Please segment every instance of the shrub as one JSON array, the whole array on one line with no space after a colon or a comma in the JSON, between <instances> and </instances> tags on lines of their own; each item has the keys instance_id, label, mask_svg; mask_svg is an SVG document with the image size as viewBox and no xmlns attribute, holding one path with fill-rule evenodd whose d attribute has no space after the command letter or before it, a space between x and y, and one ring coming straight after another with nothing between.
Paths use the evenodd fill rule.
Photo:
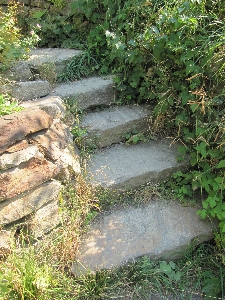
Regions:
<instances>
[{"instance_id":1,"label":"shrub","mask_svg":"<svg viewBox=\"0 0 225 300\"><path fill-rule=\"evenodd\" d=\"M166 128L174 138L174 142L181 140L184 146L180 148L180 154L190 153L190 158L192 169L188 174L181 174L175 177L180 195L193 196L193 192L197 190L201 191L203 208L199 213L202 218L208 216L219 219L220 237L225 246L225 173L225 121L224 112L225 92L224 88L225 78L225 11L221 1L206 0L190 1L179 0L163 1L142 1L138 0L130 1L97 1L81 0L77 2L91 25L92 29L87 38L90 48L97 53L104 63L104 67L101 71L110 70L118 74L116 81L120 101L124 103L139 102L155 103L155 128L161 129Z\"/></svg>"},{"instance_id":2,"label":"shrub","mask_svg":"<svg viewBox=\"0 0 225 300\"><path fill-rule=\"evenodd\" d=\"M22 36L19 28L17 24L18 4L12 4L8 6L8 11L4 13L0 7L0 71L6 69L15 61L21 59L26 55L29 50L39 39L34 30L34 28L30 31L30 35L27 37Z\"/></svg>"}]
</instances>

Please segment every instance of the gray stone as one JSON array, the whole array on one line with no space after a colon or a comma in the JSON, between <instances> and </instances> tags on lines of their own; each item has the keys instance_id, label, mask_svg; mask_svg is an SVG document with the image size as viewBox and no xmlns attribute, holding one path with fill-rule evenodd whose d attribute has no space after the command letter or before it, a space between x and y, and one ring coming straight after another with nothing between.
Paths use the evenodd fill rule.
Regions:
<instances>
[{"instance_id":1,"label":"gray stone","mask_svg":"<svg viewBox=\"0 0 225 300\"><path fill-rule=\"evenodd\" d=\"M42 207L36 212L34 216L30 222L30 227L32 235L32 236L37 237L41 237L45 234L52 230L54 228L61 223L62 220L59 208L58 199L56 199Z\"/></svg>"},{"instance_id":2,"label":"gray stone","mask_svg":"<svg viewBox=\"0 0 225 300\"><path fill-rule=\"evenodd\" d=\"M81 128L85 128L87 132L84 138L85 144L89 146L94 145L98 147L105 147L123 140L123 136L125 133L129 133L135 130L143 133L149 131L149 119L151 115L151 109L147 106L116 106L97 112L89 113L85 115L80 124Z\"/></svg>"},{"instance_id":3,"label":"gray stone","mask_svg":"<svg viewBox=\"0 0 225 300\"><path fill-rule=\"evenodd\" d=\"M36 80L38 81L33 81L19 82L13 85L12 87L11 96L19 100L30 100L46 96L50 93L50 85L48 81Z\"/></svg>"},{"instance_id":4,"label":"gray stone","mask_svg":"<svg viewBox=\"0 0 225 300\"><path fill-rule=\"evenodd\" d=\"M73 82L66 84L62 84L56 87L51 93L51 95L55 95L59 96L63 99L74 99L77 103L79 108L83 110L94 107L99 106L108 106L113 103L115 103L115 92L114 85L112 78L109 76L104 78L102 77L94 77Z\"/></svg>"},{"instance_id":5,"label":"gray stone","mask_svg":"<svg viewBox=\"0 0 225 300\"><path fill-rule=\"evenodd\" d=\"M0 203L0 226L6 225L16 221L32 213L36 212L39 208L48 203L54 200L58 200L60 191L62 187L58 181L54 180L55 181L50 181L43 184L34 190L29 193L22 194L10 200L5 201Z\"/></svg>"},{"instance_id":6,"label":"gray stone","mask_svg":"<svg viewBox=\"0 0 225 300\"><path fill-rule=\"evenodd\" d=\"M137 208L130 207L126 209L115 211L111 213L102 214L99 219L95 221L90 228L81 245L77 259L78 262L74 264L72 270L74 274L86 273L89 270L94 271L100 269L110 269L131 261L134 261L143 256L148 256L154 259L165 259L174 260L182 257L192 242L196 245L213 238L213 231L217 227L209 221L200 220L196 213L198 208L190 207L185 207L175 201L157 200L153 200L147 204Z\"/></svg>"},{"instance_id":7,"label":"gray stone","mask_svg":"<svg viewBox=\"0 0 225 300\"><path fill-rule=\"evenodd\" d=\"M6 72L4 75L5 76L9 79L11 80L20 81L29 81L33 79L33 75L29 67L27 62L23 61L19 61L8 70Z\"/></svg>"},{"instance_id":8,"label":"gray stone","mask_svg":"<svg viewBox=\"0 0 225 300\"><path fill-rule=\"evenodd\" d=\"M33 109L38 108L43 110L54 119L59 119L64 118L64 117L66 113L66 108L61 98L56 96L48 96L43 98L34 100L32 101L23 101L20 105L26 109Z\"/></svg>"},{"instance_id":9,"label":"gray stone","mask_svg":"<svg viewBox=\"0 0 225 300\"><path fill-rule=\"evenodd\" d=\"M25 162L32 158L32 157L39 156L43 157L43 156L39 151L38 147L35 145L27 145L29 146L25 149L15 152L9 153L5 153L1 155L0 156L0 170L5 170L16 167L17 166L24 162Z\"/></svg>"},{"instance_id":10,"label":"gray stone","mask_svg":"<svg viewBox=\"0 0 225 300\"><path fill-rule=\"evenodd\" d=\"M39 49L35 49L30 52L30 56L27 61L30 67L38 72L42 65L47 64L54 65L57 75L58 75L62 74L65 70L66 66L71 59L76 56L81 54L82 52L81 50L67 49L47 48L43 48Z\"/></svg>"},{"instance_id":11,"label":"gray stone","mask_svg":"<svg viewBox=\"0 0 225 300\"><path fill-rule=\"evenodd\" d=\"M100 185L104 187L120 190L133 189L138 187L147 182L159 182L160 180L164 180L170 176L175 172L189 165L187 161L178 164L176 157L177 155L177 145L170 145L168 141L159 141L151 140L150 142L127 146L125 145L114 145L97 153L91 154L88 163L87 170L90 180L96 185Z\"/></svg>"}]
</instances>

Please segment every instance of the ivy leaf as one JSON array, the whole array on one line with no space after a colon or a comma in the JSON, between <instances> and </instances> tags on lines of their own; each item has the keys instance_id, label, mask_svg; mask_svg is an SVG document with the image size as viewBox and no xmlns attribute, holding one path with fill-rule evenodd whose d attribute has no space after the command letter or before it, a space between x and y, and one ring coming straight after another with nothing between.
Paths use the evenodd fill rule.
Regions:
<instances>
[{"instance_id":1,"label":"ivy leaf","mask_svg":"<svg viewBox=\"0 0 225 300\"><path fill-rule=\"evenodd\" d=\"M225 168L225 160L221 160L217 166L215 167L218 168Z\"/></svg>"}]
</instances>

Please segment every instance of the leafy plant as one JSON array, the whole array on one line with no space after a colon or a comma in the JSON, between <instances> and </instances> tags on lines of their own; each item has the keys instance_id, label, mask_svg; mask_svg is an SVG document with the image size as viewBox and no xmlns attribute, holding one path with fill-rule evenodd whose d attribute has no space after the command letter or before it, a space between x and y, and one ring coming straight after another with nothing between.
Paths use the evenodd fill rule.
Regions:
<instances>
[{"instance_id":1,"label":"leafy plant","mask_svg":"<svg viewBox=\"0 0 225 300\"><path fill-rule=\"evenodd\" d=\"M81 79L83 77L87 77L91 75L97 71L99 67L99 63L97 61L92 55L90 51L86 50L81 54L72 58L72 59L67 65L66 70L63 74L59 76L59 81L64 82L73 81L77 79Z\"/></svg>"},{"instance_id":2,"label":"leafy plant","mask_svg":"<svg viewBox=\"0 0 225 300\"><path fill-rule=\"evenodd\" d=\"M123 137L125 140L125 142L127 145L132 144L136 144L142 142L146 142L147 140L147 139L144 134L135 130L134 130L131 132L127 133L123 135Z\"/></svg>"},{"instance_id":3,"label":"leafy plant","mask_svg":"<svg viewBox=\"0 0 225 300\"><path fill-rule=\"evenodd\" d=\"M2 71L5 69L9 68L12 63L17 60L24 58L28 52L30 48L32 48L39 40L39 36L35 33L36 29L36 25L30 28L29 36L22 36L20 29L18 26L17 20L18 8L18 4L12 3L8 6L8 11L4 13L0 7L0 70Z\"/></svg>"},{"instance_id":4,"label":"leafy plant","mask_svg":"<svg viewBox=\"0 0 225 300\"><path fill-rule=\"evenodd\" d=\"M19 110L23 110L23 107L19 106L18 107L18 102L15 100L11 100L9 96L0 94L0 116L3 115L12 114L10 113L21 111Z\"/></svg>"},{"instance_id":5,"label":"leafy plant","mask_svg":"<svg viewBox=\"0 0 225 300\"><path fill-rule=\"evenodd\" d=\"M87 39L90 48L96 52L104 62L104 70L110 70L118 74L115 80L121 103L144 102L155 102L155 128L162 131L164 128L174 136L174 141L181 141L184 147L180 156L189 153L192 170L188 173L179 173L175 175L176 188L173 189L180 198L193 197L193 191L201 191L203 208L198 214L203 218L208 216L219 219L219 227L225 244L224 170L225 128L224 108L225 58L224 52L225 48L225 12L220 0L216 2L211 0L187 1L182 0L149 2L144 1L96 1L80 0L77 4L89 22L91 29ZM158 125L163 119L162 126Z\"/></svg>"},{"instance_id":6,"label":"leafy plant","mask_svg":"<svg viewBox=\"0 0 225 300\"><path fill-rule=\"evenodd\" d=\"M35 12L31 16L27 17L19 22L22 23L23 30L25 33L29 33L31 29L38 23L42 29L39 34L40 38L38 45L40 47L53 47L72 48L81 49L83 46L84 40L82 37L86 35L87 27L87 23L83 20L83 16L79 14L79 12L72 14L62 16L59 12L49 13L49 11L43 9Z\"/></svg>"}]
</instances>

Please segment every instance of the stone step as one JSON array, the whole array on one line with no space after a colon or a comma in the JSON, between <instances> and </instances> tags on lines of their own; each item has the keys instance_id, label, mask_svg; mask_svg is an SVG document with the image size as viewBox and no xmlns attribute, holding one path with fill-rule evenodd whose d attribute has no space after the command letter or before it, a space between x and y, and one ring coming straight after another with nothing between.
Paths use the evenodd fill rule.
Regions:
<instances>
[{"instance_id":1,"label":"stone step","mask_svg":"<svg viewBox=\"0 0 225 300\"><path fill-rule=\"evenodd\" d=\"M58 75L62 74L65 70L66 66L70 60L74 57L79 55L83 53L82 52L81 50L68 49L50 48L42 48L38 49L34 49L30 51L30 56L27 61L27 62L31 69L35 71L39 71L41 67L45 64L49 64L53 66L57 74Z\"/></svg>"},{"instance_id":2,"label":"stone step","mask_svg":"<svg viewBox=\"0 0 225 300\"><path fill-rule=\"evenodd\" d=\"M95 185L99 185L105 188L109 188L119 190L135 189L147 182L158 182L167 178L177 171L183 169L189 165L189 161L184 161L180 163L177 162L178 148L178 144L170 145L169 141L165 140L152 140L147 143L142 143L135 145L125 145L117 144L90 155L90 158L87 163L87 171L89 178Z\"/></svg>"},{"instance_id":3,"label":"stone step","mask_svg":"<svg viewBox=\"0 0 225 300\"><path fill-rule=\"evenodd\" d=\"M149 120L151 116L152 111L150 107L146 105L137 106L131 105L129 106L119 106L111 107L101 111L93 112L86 114L83 118L80 124L81 128L86 130L86 134L83 138L85 145L90 146L94 146L99 148L108 146L114 143L118 143L124 139L123 135L126 133L130 133L135 130L135 131L144 133L149 130Z\"/></svg>"},{"instance_id":4,"label":"stone step","mask_svg":"<svg viewBox=\"0 0 225 300\"><path fill-rule=\"evenodd\" d=\"M69 99L75 101L80 109L85 110L93 107L102 106L108 106L113 103L115 103L115 96L114 83L111 76L107 76L105 77L93 77L65 84L58 85L51 93L50 95L55 96L59 96L64 100Z\"/></svg>"},{"instance_id":5,"label":"stone step","mask_svg":"<svg viewBox=\"0 0 225 300\"><path fill-rule=\"evenodd\" d=\"M155 199L148 203L139 207L130 207L101 214L95 219L83 241L80 247L77 262L72 265L72 272L76 275L86 274L89 271L95 271L101 269L111 269L128 262L133 262L143 256L148 256L153 259L159 259L172 260L181 258L188 249L191 242L196 245L211 239L216 226L208 220L200 220L196 213L198 208L194 207L185 207L175 201L167 201L164 199Z\"/></svg>"}]
</instances>

